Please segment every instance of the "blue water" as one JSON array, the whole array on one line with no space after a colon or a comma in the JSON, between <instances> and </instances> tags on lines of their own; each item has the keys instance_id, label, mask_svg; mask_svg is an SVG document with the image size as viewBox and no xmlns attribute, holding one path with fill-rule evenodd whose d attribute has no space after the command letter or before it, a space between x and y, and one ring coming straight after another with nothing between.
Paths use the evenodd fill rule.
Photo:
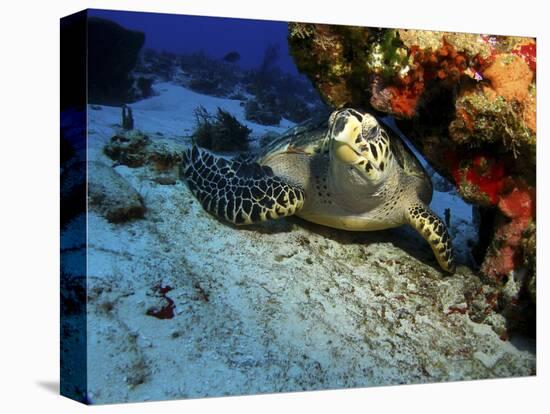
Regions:
<instances>
[{"instance_id":1,"label":"blue water","mask_svg":"<svg viewBox=\"0 0 550 414\"><path fill-rule=\"evenodd\" d=\"M293 74L297 73L296 67L289 53L287 42L288 24L284 22L243 19L236 19L196 16L121 11L101 10L92 9L88 12L90 16L100 17L114 21L128 29L143 31L146 36L144 48L148 48L180 54L185 54L202 51L210 57L220 59L230 52L237 51L241 57L236 64L246 69L260 66L266 47L271 44L279 45L280 54L278 64L281 70Z\"/></svg>"}]
</instances>

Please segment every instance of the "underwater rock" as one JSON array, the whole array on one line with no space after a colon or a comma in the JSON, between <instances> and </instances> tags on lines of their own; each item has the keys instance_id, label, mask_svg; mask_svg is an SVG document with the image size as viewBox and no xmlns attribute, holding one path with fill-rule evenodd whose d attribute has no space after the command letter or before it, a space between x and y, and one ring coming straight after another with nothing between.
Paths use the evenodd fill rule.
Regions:
<instances>
[{"instance_id":1,"label":"underwater rock","mask_svg":"<svg viewBox=\"0 0 550 414\"><path fill-rule=\"evenodd\" d=\"M96 210L109 221L115 223L124 222L133 219L143 217L145 210L141 197L137 191L119 174L114 169L99 162L88 162L88 201L91 208Z\"/></svg>"},{"instance_id":2,"label":"underwater rock","mask_svg":"<svg viewBox=\"0 0 550 414\"><path fill-rule=\"evenodd\" d=\"M141 76L137 78L136 85L139 92L139 96L143 98L147 98L153 95L153 90L152 86L155 80L151 77L147 77Z\"/></svg>"},{"instance_id":3,"label":"underwater rock","mask_svg":"<svg viewBox=\"0 0 550 414\"><path fill-rule=\"evenodd\" d=\"M174 185L179 176L179 165L183 158L182 153L188 147L182 143L178 143L171 139L157 138L153 139L137 130L130 131L122 131L112 137L103 149L104 154L115 161L115 165L123 165L133 168L146 167L152 170L155 174L154 181L162 185Z\"/></svg>"},{"instance_id":4,"label":"underwater rock","mask_svg":"<svg viewBox=\"0 0 550 414\"><path fill-rule=\"evenodd\" d=\"M423 154L437 172L454 183L458 192L467 202L497 210L492 247L488 251L481 271L490 279L499 280L511 272L523 272L525 262L532 263L535 249L530 249L522 234L530 226L535 227L534 195L536 184L536 41L530 38L412 30L380 29L332 25L293 23L289 25L289 43L291 52L299 69L310 77L325 101L332 107L355 106L374 109L394 116L400 128ZM534 268L531 263L527 268L528 275L518 285L526 290L534 277ZM525 195L525 203L532 206L518 216L508 208L516 209L523 198L518 193Z\"/></svg>"},{"instance_id":5,"label":"underwater rock","mask_svg":"<svg viewBox=\"0 0 550 414\"><path fill-rule=\"evenodd\" d=\"M139 52L145 41L145 34L142 32L129 30L112 21L95 17L90 17L87 22L88 38L88 99L88 103L116 106L126 103L130 100L132 86L134 81L130 73L136 64Z\"/></svg>"},{"instance_id":6,"label":"underwater rock","mask_svg":"<svg viewBox=\"0 0 550 414\"><path fill-rule=\"evenodd\" d=\"M357 103L359 107L365 97L358 96L356 92L361 91L360 96L370 85L370 80L366 72L366 55L363 51L367 49L369 45L370 30L366 28L317 24L295 23L289 23L289 41L290 51L299 70L308 75L319 91L323 99L332 107L339 107L349 102ZM361 62L360 66L363 70L357 68L355 72L363 72L359 77L353 70L353 62ZM350 85L354 80L355 87L350 89ZM350 52L351 46L358 56ZM349 41L344 40L349 37Z\"/></svg>"},{"instance_id":7,"label":"underwater rock","mask_svg":"<svg viewBox=\"0 0 550 414\"><path fill-rule=\"evenodd\" d=\"M526 285L529 294L533 303L536 303L536 227L534 222L531 222L528 227L524 231L521 243L522 245L524 265L528 270L531 276Z\"/></svg>"},{"instance_id":8,"label":"underwater rock","mask_svg":"<svg viewBox=\"0 0 550 414\"><path fill-rule=\"evenodd\" d=\"M484 275L503 287L502 291L501 306L506 314L513 315L512 323L534 323L534 321L523 321L521 315L516 308L523 307L529 307L529 302L536 302L535 291L536 264L535 251L536 247L535 210L536 201L534 189L522 182L518 182L501 196L498 204L499 212L496 221L494 235L481 268ZM528 292L523 299L521 296L524 290Z\"/></svg>"},{"instance_id":9,"label":"underwater rock","mask_svg":"<svg viewBox=\"0 0 550 414\"><path fill-rule=\"evenodd\" d=\"M126 165L130 167L137 167L142 166L145 162L148 154L145 150L150 143L150 139L147 136L140 132L135 130L123 132L112 137L110 141L104 148L104 153L109 157L122 165Z\"/></svg>"}]
</instances>

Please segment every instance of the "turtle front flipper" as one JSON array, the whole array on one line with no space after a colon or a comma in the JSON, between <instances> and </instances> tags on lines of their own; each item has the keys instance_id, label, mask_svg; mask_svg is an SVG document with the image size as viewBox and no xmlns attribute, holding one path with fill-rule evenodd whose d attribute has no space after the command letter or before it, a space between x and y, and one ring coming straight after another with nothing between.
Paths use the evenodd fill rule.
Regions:
<instances>
[{"instance_id":1,"label":"turtle front flipper","mask_svg":"<svg viewBox=\"0 0 550 414\"><path fill-rule=\"evenodd\" d=\"M275 176L270 168L255 163L242 160L228 160L214 155L198 147L194 146L184 153L181 172L192 192L201 203L204 209L210 213L222 219L238 225L255 223L271 219L292 215L304 205L304 191L300 188L289 184L279 177Z\"/></svg>"},{"instance_id":2,"label":"turtle front flipper","mask_svg":"<svg viewBox=\"0 0 550 414\"><path fill-rule=\"evenodd\" d=\"M421 203L415 203L408 208L406 214L408 223L419 232L422 236L430 245L441 268L450 273L454 273L456 268L453 254L452 243L446 227L442 220L431 211L428 207Z\"/></svg>"}]
</instances>

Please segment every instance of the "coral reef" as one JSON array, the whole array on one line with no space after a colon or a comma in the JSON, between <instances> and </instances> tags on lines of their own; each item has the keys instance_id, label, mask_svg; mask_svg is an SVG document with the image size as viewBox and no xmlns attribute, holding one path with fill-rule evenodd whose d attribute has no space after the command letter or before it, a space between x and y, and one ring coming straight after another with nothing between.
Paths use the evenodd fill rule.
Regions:
<instances>
[{"instance_id":1,"label":"coral reef","mask_svg":"<svg viewBox=\"0 0 550 414\"><path fill-rule=\"evenodd\" d=\"M242 101L245 106L247 119L263 125L278 125L282 118L295 122L300 122L310 117L324 107L316 91L307 77L286 73L281 70L278 63L279 55L279 47L275 44L267 46L260 66L252 69L245 69L224 59L215 59L202 52L187 54L176 54L148 49L144 51L132 75L138 79L134 86L134 97L148 97L152 93L145 81L171 81L186 87L196 92L212 96L229 98Z\"/></svg>"},{"instance_id":2,"label":"coral reef","mask_svg":"<svg viewBox=\"0 0 550 414\"><path fill-rule=\"evenodd\" d=\"M429 31L382 29L317 24L291 23L289 27L289 43L298 68L310 77L326 102L333 107L352 105L367 108L394 116L398 125L424 155L436 171L452 182L465 200L493 211L492 236L480 270L487 281L500 287L499 308L509 315L525 290L534 302L535 271L536 113L536 40L529 38Z\"/></svg>"},{"instance_id":3,"label":"coral reef","mask_svg":"<svg viewBox=\"0 0 550 414\"><path fill-rule=\"evenodd\" d=\"M136 66L135 71L142 74L153 76L162 81L167 81L172 80L176 70L175 63L176 55L172 53L164 51L159 52L153 49L145 49L142 53L140 58Z\"/></svg>"},{"instance_id":4,"label":"coral reef","mask_svg":"<svg viewBox=\"0 0 550 414\"><path fill-rule=\"evenodd\" d=\"M192 136L197 145L216 151L231 151L246 150L248 147L248 142L249 136L252 131L247 127L239 122L235 117L228 112L219 107L215 115L209 114L204 107L200 106L195 109L196 124L196 128Z\"/></svg>"},{"instance_id":5,"label":"coral reef","mask_svg":"<svg viewBox=\"0 0 550 414\"><path fill-rule=\"evenodd\" d=\"M244 76L244 72L240 72L234 65L211 58L202 53L194 53L196 54L182 55L176 59L175 63L181 70L190 75L187 85L192 90L202 93L214 96L223 97L227 96L233 92L235 87L238 83L243 82Z\"/></svg>"},{"instance_id":6,"label":"coral reef","mask_svg":"<svg viewBox=\"0 0 550 414\"><path fill-rule=\"evenodd\" d=\"M246 101L246 119L265 125L278 125L283 117L294 122L300 122L310 117L322 107L318 97L307 80L302 78L283 73L277 64L279 57L279 48L277 44L267 45L260 68L249 71L247 76L248 82L245 90L254 97Z\"/></svg>"}]
</instances>

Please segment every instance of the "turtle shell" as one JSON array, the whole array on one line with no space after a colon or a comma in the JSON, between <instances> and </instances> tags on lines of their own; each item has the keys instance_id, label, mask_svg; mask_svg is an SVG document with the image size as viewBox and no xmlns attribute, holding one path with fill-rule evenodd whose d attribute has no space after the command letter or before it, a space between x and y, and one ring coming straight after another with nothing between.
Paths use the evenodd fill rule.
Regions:
<instances>
[{"instance_id":1,"label":"turtle shell","mask_svg":"<svg viewBox=\"0 0 550 414\"><path fill-rule=\"evenodd\" d=\"M427 204L429 204L432 197L433 189L431 181L425 169L411 149L395 131L390 126L383 122L381 123L390 138L391 146L391 150L397 162L402 169L405 175L416 177L420 180L420 185L418 186L419 194L419 198Z\"/></svg>"},{"instance_id":2,"label":"turtle shell","mask_svg":"<svg viewBox=\"0 0 550 414\"><path fill-rule=\"evenodd\" d=\"M326 134L328 126L328 119L330 114L324 114L309 119L287 130L272 140L256 157L260 162L275 155L283 153L303 153L309 155L320 153L326 138Z\"/></svg>"}]
</instances>

